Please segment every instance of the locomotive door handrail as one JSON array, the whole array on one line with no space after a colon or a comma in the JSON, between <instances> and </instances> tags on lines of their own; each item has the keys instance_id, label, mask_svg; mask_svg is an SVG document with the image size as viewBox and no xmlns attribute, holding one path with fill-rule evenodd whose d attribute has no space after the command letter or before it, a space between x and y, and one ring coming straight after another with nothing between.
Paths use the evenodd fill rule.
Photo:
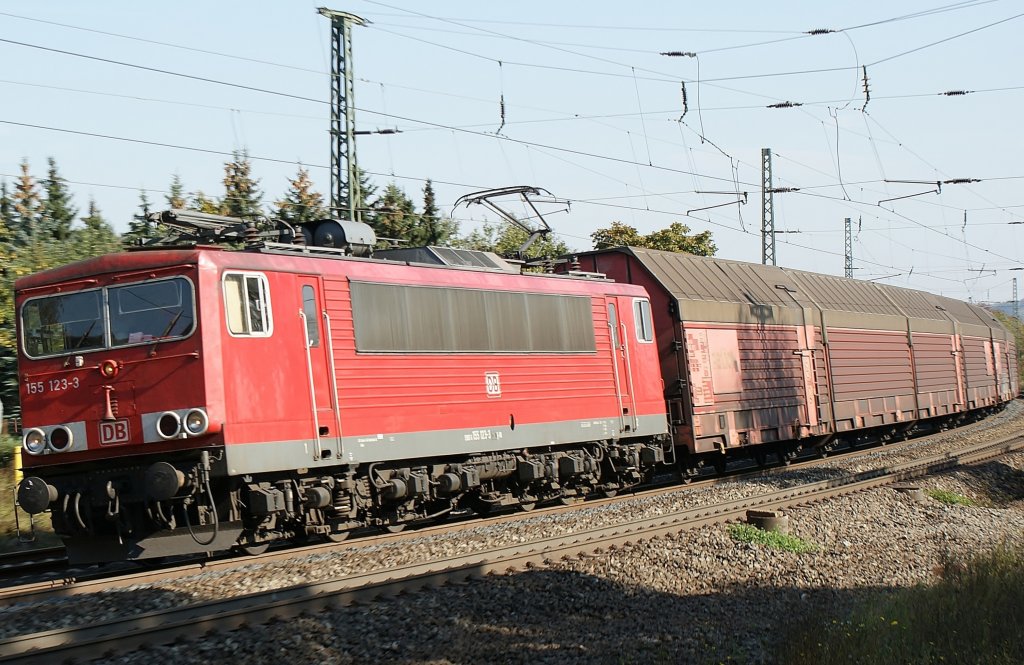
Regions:
<instances>
[{"instance_id":1,"label":"locomotive door handrail","mask_svg":"<svg viewBox=\"0 0 1024 665\"><path fill-rule=\"evenodd\" d=\"M313 429L316 448L314 459L319 460L321 457L322 449L315 386L314 381L312 360L311 353L311 341L309 338L306 314L300 308L299 315L302 321L303 338L307 369L309 391L313 423Z\"/></svg>"},{"instance_id":2,"label":"locomotive door handrail","mask_svg":"<svg viewBox=\"0 0 1024 665\"><path fill-rule=\"evenodd\" d=\"M629 350L629 345L627 342L627 336L626 325L620 322L620 327L621 335L620 339L624 356L627 379L631 404L633 427L635 433L639 428L639 421L637 413L635 394L632 377L632 371Z\"/></svg>"},{"instance_id":3,"label":"locomotive door handrail","mask_svg":"<svg viewBox=\"0 0 1024 665\"><path fill-rule=\"evenodd\" d=\"M618 411L620 423L620 432L625 430L625 421L623 415L623 404L620 377L619 374L619 360L617 356L619 350L617 342L618 332L618 324L617 309L614 301L607 302L608 326L610 334L611 356L612 361L615 391L618 405Z\"/></svg>"},{"instance_id":4,"label":"locomotive door handrail","mask_svg":"<svg viewBox=\"0 0 1024 665\"><path fill-rule=\"evenodd\" d=\"M338 395L337 380L335 365L332 334L331 321L328 311L325 308L322 312L325 326L326 347L328 358L333 403L335 415L335 423L337 427L336 436L339 443L339 449L337 453L340 458L341 454L342 428L340 413L340 403Z\"/></svg>"}]
</instances>

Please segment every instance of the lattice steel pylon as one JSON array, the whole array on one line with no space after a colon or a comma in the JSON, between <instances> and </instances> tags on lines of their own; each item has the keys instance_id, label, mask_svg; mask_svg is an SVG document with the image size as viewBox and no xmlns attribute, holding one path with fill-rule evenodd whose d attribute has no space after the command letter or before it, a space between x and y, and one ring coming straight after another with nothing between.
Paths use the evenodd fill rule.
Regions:
<instances>
[{"instance_id":1,"label":"lattice steel pylon","mask_svg":"<svg viewBox=\"0 0 1024 665\"><path fill-rule=\"evenodd\" d=\"M366 25L367 21L353 14L321 7L316 11L331 20L332 34L331 109L331 211L340 217L359 221L362 216L356 205L361 197L354 136L355 128L354 81L352 65L351 25Z\"/></svg>"},{"instance_id":2,"label":"lattice steel pylon","mask_svg":"<svg viewBox=\"0 0 1024 665\"><path fill-rule=\"evenodd\" d=\"M762 155L762 242L762 265L776 265L775 246L775 236L773 206L773 194L771 152L770 148L762 148Z\"/></svg>"},{"instance_id":3,"label":"lattice steel pylon","mask_svg":"<svg viewBox=\"0 0 1024 665\"><path fill-rule=\"evenodd\" d=\"M844 251L845 259L845 277L849 278L853 278L853 273L854 269L853 262L852 233L852 222L851 218L845 218L845 247Z\"/></svg>"}]
</instances>

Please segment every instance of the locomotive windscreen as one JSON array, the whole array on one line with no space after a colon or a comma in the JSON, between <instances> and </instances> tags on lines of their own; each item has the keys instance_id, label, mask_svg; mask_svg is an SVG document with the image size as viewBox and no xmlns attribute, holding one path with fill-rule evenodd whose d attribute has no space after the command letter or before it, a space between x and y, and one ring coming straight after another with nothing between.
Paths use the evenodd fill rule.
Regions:
<instances>
[{"instance_id":1,"label":"locomotive windscreen","mask_svg":"<svg viewBox=\"0 0 1024 665\"><path fill-rule=\"evenodd\" d=\"M186 336L193 331L195 318L193 288L191 282L181 277L172 278L29 299L22 307L21 318L25 353L30 357L40 357L146 343L154 340Z\"/></svg>"},{"instance_id":2,"label":"locomotive windscreen","mask_svg":"<svg viewBox=\"0 0 1024 665\"><path fill-rule=\"evenodd\" d=\"M592 305L589 297L470 289L447 288L352 282L351 289L357 352L586 353L595 351Z\"/></svg>"}]
</instances>

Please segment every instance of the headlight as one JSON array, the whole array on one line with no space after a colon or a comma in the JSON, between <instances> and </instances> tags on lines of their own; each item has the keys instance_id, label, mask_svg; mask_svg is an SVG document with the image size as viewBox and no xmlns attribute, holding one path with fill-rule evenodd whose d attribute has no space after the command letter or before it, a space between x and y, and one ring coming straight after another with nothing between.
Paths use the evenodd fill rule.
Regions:
<instances>
[{"instance_id":1,"label":"headlight","mask_svg":"<svg viewBox=\"0 0 1024 665\"><path fill-rule=\"evenodd\" d=\"M177 438L181 431L181 418L177 413L169 411L162 414L158 420L156 429L159 436L166 440Z\"/></svg>"},{"instance_id":2,"label":"headlight","mask_svg":"<svg viewBox=\"0 0 1024 665\"><path fill-rule=\"evenodd\" d=\"M184 426L188 434L194 436L198 436L204 434L208 428L209 422L207 415L201 409L191 409L186 415L184 419Z\"/></svg>"},{"instance_id":3,"label":"headlight","mask_svg":"<svg viewBox=\"0 0 1024 665\"><path fill-rule=\"evenodd\" d=\"M40 454L45 448L46 438L44 432L39 429L33 428L26 431L23 438L23 446L26 451L31 454L36 455Z\"/></svg>"},{"instance_id":4,"label":"headlight","mask_svg":"<svg viewBox=\"0 0 1024 665\"><path fill-rule=\"evenodd\" d=\"M56 452L63 452L68 450L72 447L73 441L73 435L70 429L64 426L58 426L50 432L49 439L50 447Z\"/></svg>"}]
</instances>

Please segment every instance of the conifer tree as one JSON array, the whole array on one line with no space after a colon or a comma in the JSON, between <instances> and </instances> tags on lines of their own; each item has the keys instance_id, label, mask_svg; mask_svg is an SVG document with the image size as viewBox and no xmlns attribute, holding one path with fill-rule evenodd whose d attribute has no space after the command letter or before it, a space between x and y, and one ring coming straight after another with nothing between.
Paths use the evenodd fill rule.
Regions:
<instances>
[{"instance_id":1,"label":"conifer tree","mask_svg":"<svg viewBox=\"0 0 1024 665\"><path fill-rule=\"evenodd\" d=\"M386 186L383 193L373 206L374 213L372 226L379 237L397 240L403 240L410 244L419 244L420 239L418 235L419 216L415 211L414 202L393 182Z\"/></svg>"},{"instance_id":2,"label":"conifer tree","mask_svg":"<svg viewBox=\"0 0 1024 665\"><path fill-rule=\"evenodd\" d=\"M13 244L17 247L23 247L29 244L39 233L39 221L42 205L42 201L37 182L30 174L28 160L24 159L20 165L21 173L15 183L15 187L12 197L13 207L11 235Z\"/></svg>"},{"instance_id":3,"label":"conifer tree","mask_svg":"<svg viewBox=\"0 0 1024 665\"><path fill-rule=\"evenodd\" d=\"M60 176L54 157L49 157L47 177L43 182L45 193L45 198L42 205L41 222L40 231L49 232L56 240L65 240L70 236L71 226L79 211L72 204L72 198L65 179Z\"/></svg>"},{"instance_id":4,"label":"conifer tree","mask_svg":"<svg viewBox=\"0 0 1024 665\"><path fill-rule=\"evenodd\" d=\"M176 173L173 176L169 189L169 193L165 196L168 206L173 209L185 209L187 205L184 188L180 175Z\"/></svg>"},{"instance_id":5,"label":"conifer tree","mask_svg":"<svg viewBox=\"0 0 1024 665\"><path fill-rule=\"evenodd\" d=\"M418 233L420 243L426 245L448 245L457 234L458 224L450 218L442 217L436 204L436 198L431 179L427 179L423 192L424 207L423 212L420 216L420 222Z\"/></svg>"},{"instance_id":6,"label":"conifer tree","mask_svg":"<svg viewBox=\"0 0 1024 665\"><path fill-rule=\"evenodd\" d=\"M12 236L13 220L13 202L9 194L7 181L0 181L0 246L10 242Z\"/></svg>"},{"instance_id":7,"label":"conifer tree","mask_svg":"<svg viewBox=\"0 0 1024 665\"><path fill-rule=\"evenodd\" d=\"M277 213L279 218L293 225L326 218L328 214L321 194L313 190L313 184L309 177L308 170L299 165L298 172L295 178L288 179L290 185L283 199L276 201Z\"/></svg>"},{"instance_id":8,"label":"conifer tree","mask_svg":"<svg viewBox=\"0 0 1024 665\"><path fill-rule=\"evenodd\" d=\"M222 204L224 214L245 219L252 219L263 214L261 201L262 193L259 189L260 180L252 178L251 169L251 163L245 150L239 151L235 150L232 161L225 163L223 184L225 188L225 194Z\"/></svg>"},{"instance_id":9,"label":"conifer tree","mask_svg":"<svg viewBox=\"0 0 1024 665\"><path fill-rule=\"evenodd\" d=\"M72 237L76 244L78 253L84 257L89 256L98 256L103 254L115 252L120 250L122 241L103 217L94 199L90 199L87 216L82 218L85 228L72 230Z\"/></svg>"},{"instance_id":10,"label":"conifer tree","mask_svg":"<svg viewBox=\"0 0 1024 665\"><path fill-rule=\"evenodd\" d=\"M354 207L356 211L356 219L374 227L376 214L374 197L376 196L377 188L370 179L368 174L362 169L357 167L358 178L359 182L359 193L354 203ZM332 216L342 217L346 211L332 210Z\"/></svg>"},{"instance_id":11,"label":"conifer tree","mask_svg":"<svg viewBox=\"0 0 1024 665\"><path fill-rule=\"evenodd\" d=\"M211 214L226 214L224 207L220 202L213 198L208 197L200 190L195 193L187 207L188 209Z\"/></svg>"},{"instance_id":12,"label":"conifer tree","mask_svg":"<svg viewBox=\"0 0 1024 665\"><path fill-rule=\"evenodd\" d=\"M153 236L155 230L148 218L150 211L150 202L146 192L143 188L139 193L139 213L135 215L129 223L129 230L124 236L124 240L131 244L147 239ZM92 215L92 210L90 209L90 218ZM91 202L90 207L95 204ZM84 221L89 218L83 218Z\"/></svg>"}]
</instances>

